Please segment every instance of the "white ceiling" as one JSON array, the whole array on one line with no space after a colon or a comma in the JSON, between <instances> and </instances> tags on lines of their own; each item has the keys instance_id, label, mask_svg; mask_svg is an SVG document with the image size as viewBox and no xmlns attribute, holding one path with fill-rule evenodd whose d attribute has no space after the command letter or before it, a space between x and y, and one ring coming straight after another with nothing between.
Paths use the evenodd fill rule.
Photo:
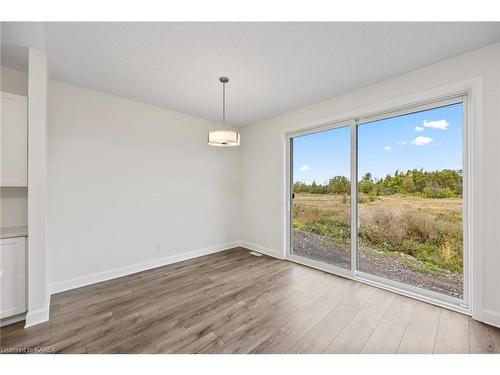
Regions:
<instances>
[{"instance_id":1,"label":"white ceiling","mask_svg":"<svg viewBox=\"0 0 500 375\"><path fill-rule=\"evenodd\" d=\"M43 43L49 57L50 78L133 99L215 121L221 120L221 89L218 77L226 74L230 79L227 88L227 122L238 128L336 95L388 77L492 43L500 39L500 23L53 23L43 23L44 39L36 32L37 46ZM2 28L4 45L21 34L21 29L34 26L24 23L3 23Z\"/></svg>"}]
</instances>

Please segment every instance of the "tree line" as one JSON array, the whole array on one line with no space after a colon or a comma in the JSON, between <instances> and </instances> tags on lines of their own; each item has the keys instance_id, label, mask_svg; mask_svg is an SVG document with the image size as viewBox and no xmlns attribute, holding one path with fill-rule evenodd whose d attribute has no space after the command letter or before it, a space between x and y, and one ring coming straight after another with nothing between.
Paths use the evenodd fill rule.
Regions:
<instances>
[{"instance_id":1,"label":"tree line","mask_svg":"<svg viewBox=\"0 0 500 375\"><path fill-rule=\"evenodd\" d=\"M393 175L388 174L385 178L374 178L370 172L364 174L358 182L358 187L359 191L365 194L378 196L383 195L402 194L420 196L428 198L449 198L462 196L462 170L451 170L447 169L439 171L426 171L413 169L406 172L401 172L397 170ZM327 194L349 195L351 187L350 180L344 176L336 176L321 184L314 181L310 184L303 182L294 182L294 193Z\"/></svg>"}]
</instances>

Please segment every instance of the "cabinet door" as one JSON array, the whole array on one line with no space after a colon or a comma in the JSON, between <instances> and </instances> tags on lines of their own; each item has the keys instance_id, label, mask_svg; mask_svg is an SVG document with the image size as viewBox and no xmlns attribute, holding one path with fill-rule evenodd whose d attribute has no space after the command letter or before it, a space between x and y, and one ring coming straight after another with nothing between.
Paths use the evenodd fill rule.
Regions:
<instances>
[{"instance_id":1,"label":"cabinet door","mask_svg":"<svg viewBox=\"0 0 500 375\"><path fill-rule=\"evenodd\" d=\"M25 237L16 237L18 238L1 239L0 246L0 318L12 316L26 311L26 292L25 288L26 278L26 256Z\"/></svg>"},{"instance_id":2,"label":"cabinet door","mask_svg":"<svg viewBox=\"0 0 500 375\"><path fill-rule=\"evenodd\" d=\"M1 167L0 182L0 186L27 186L27 97L17 95L1 92L1 131L0 135L1 143L0 161Z\"/></svg>"}]
</instances>

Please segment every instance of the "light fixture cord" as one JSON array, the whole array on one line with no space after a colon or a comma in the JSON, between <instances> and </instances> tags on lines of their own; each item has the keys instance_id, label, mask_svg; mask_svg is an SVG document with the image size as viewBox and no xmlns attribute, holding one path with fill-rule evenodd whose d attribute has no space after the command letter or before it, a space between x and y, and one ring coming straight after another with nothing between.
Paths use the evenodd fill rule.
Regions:
<instances>
[{"instance_id":1,"label":"light fixture cord","mask_svg":"<svg viewBox=\"0 0 500 375\"><path fill-rule=\"evenodd\" d=\"M223 123L225 126L226 120L226 113L225 96L225 87L226 83L224 81L223 84Z\"/></svg>"}]
</instances>

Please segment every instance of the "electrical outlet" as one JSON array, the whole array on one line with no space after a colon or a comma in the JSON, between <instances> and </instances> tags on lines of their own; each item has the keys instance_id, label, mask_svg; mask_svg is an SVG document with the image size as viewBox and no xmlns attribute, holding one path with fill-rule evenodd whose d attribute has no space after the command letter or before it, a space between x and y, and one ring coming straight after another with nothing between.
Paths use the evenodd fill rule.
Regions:
<instances>
[{"instance_id":1,"label":"electrical outlet","mask_svg":"<svg viewBox=\"0 0 500 375\"><path fill-rule=\"evenodd\" d=\"M160 243L158 240L155 245L155 248L157 251L160 250Z\"/></svg>"}]
</instances>

